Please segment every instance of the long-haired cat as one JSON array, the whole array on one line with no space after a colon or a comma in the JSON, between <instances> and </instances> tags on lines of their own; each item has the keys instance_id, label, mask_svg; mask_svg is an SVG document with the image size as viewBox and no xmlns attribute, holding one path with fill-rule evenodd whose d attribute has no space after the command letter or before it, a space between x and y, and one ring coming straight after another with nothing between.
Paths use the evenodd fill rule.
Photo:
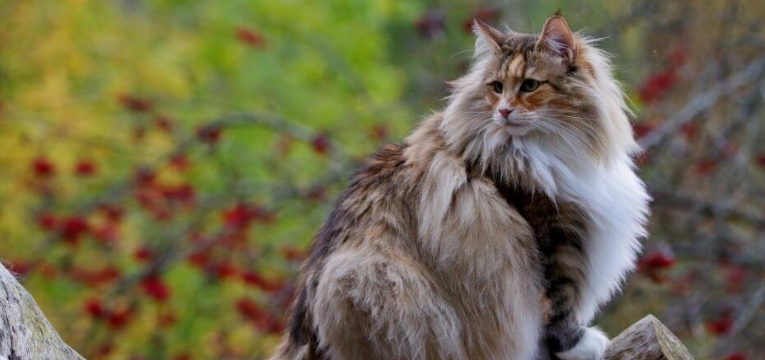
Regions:
<instances>
[{"instance_id":1,"label":"long-haired cat","mask_svg":"<svg viewBox=\"0 0 765 360\"><path fill-rule=\"evenodd\" d=\"M313 243L309 257L304 263L287 333L274 359L534 359L552 353L563 359L599 359L609 340L600 330L587 327L599 307L610 299L634 264L648 213L649 197L635 172L631 156L637 149L628 120L623 95L611 74L609 59L586 38L572 33L563 17L557 14L548 19L540 36L499 31L479 22L475 24L476 41L474 63L468 74L452 83L454 90L444 111L431 115L400 145L389 145L369 160L341 196Z\"/></svg>"}]
</instances>

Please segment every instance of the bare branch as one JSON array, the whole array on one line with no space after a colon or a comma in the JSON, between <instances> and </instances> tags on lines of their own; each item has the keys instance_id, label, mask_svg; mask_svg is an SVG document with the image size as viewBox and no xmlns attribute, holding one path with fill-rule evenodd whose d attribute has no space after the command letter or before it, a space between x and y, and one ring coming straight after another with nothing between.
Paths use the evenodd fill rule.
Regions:
<instances>
[{"instance_id":1,"label":"bare branch","mask_svg":"<svg viewBox=\"0 0 765 360\"><path fill-rule=\"evenodd\" d=\"M750 63L744 70L733 75L723 82L706 91L699 94L695 97L682 109L660 126L655 129L639 140L639 144L645 151L658 145L678 132L683 125L692 121L699 114L715 105L720 97L730 91L748 83L755 81L760 78L765 68L765 58L760 58Z\"/></svg>"}]
</instances>

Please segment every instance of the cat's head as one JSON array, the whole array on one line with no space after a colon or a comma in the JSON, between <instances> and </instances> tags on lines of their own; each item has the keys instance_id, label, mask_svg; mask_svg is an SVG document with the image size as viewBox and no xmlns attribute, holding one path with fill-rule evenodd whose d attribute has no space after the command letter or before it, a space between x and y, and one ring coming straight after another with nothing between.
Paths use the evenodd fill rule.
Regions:
<instances>
[{"instance_id":1,"label":"cat's head","mask_svg":"<svg viewBox=\"0 0 765 360\"><path fill-rule=\"evenodd\" d=\"M509 31L503 32L477 21L474 26L476 41L473 66L468 74L452 83L453 89L442 126L449 144L469 157L484 157L501 155L513 147L533 146L544 151L558 152L575 160L607 161L615 157L624 159L637 149L627 117L623 94L611 74L610 63L603 52L594 47L593 41L572 32L562 16L557 14L547 20L540 35L523 34Z\"/></svg>"}]
</instances>

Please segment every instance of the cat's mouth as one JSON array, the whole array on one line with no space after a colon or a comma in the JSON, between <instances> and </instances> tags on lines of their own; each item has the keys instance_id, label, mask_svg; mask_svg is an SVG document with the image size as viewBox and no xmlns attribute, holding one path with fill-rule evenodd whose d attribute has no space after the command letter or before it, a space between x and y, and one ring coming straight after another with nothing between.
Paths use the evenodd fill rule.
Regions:
<instances>
[{"instance_id":1,"label":"cat's mouth","mask_svg":"<svg viewBox=\"0 0 765 360\"><path fill-rule=\"evenodd\" d=\"M495 122L499 127L510 135L519 136L525 135L535 128L529 122L525 121L521 121L514 119L503 119Z\"/></svg>"}]
</instances>

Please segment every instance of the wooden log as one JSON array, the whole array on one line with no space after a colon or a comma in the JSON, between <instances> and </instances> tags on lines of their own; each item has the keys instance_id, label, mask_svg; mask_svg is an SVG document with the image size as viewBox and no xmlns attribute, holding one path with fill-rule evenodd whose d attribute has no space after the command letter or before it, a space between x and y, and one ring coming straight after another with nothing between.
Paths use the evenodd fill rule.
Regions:
<instances>
[{"instance_id":1,"label":"wooden log","mask_svg":"<svg viewBox=\"0 0 765 360\"><path fill-rule=\"evenodd\" d=\"M0 263L0 360L7 360L46 359L55 360L84 359L79 354L66 344L43 314L32 297L21 285L11 273Z\"/></svg>"},{"instance_id":2,"label":"wooden log","mask_svg":"<svg viewBox=\"0 0 765 360\"><path fill-rule=\"evenodd\" d=\"M0 360L44 359L81 360L81 356L64 342L43 314L30 294L21 286L13 275L0 263ZM625 330L621 334L614 338L605 353L605 360L694 360L690 353L674 334L652 315L648 315Z\"/></svg>"},{"instance_id":3,"label":"wooden log","mask_svg":"<svg viewBox=\"0 0 765 360\"><path fill-rule=\"evenodd\" d=\"M607 349L605 355L605 360L693 360L692 355L676 336L653 315L648 315L632 325L612 340L611 344Z\"/></svg>"}]
</instances>

